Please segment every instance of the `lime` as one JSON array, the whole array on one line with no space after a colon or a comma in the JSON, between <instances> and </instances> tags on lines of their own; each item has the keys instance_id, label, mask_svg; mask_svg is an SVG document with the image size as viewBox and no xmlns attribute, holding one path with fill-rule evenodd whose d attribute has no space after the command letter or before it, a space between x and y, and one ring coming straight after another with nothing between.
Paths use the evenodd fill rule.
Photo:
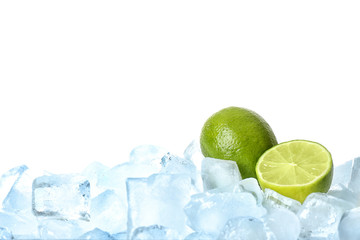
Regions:
<instances>
[{"instance_id":1,"label":"lime","mask_svg":"<svg viewBox=\"0 0 360 240\"><path fill-rule=\"evenodd\" d=\"M259 159L256 166L256 171L259 183L262 189L269 188L283 195L299 201L303 202L308 195L313 192L327 192L329 189L332 181L333 169L332 157L328 150L323 146L315 142L304 140L295 140L279 144L266 151Z\"/></svg>"},{"instance_id":2,"label":"lime","mask_svg":"<svg viewBox=\"0 0 360 240\"><path fill-rule=\"evenodd\" d=\"M210 157L220 159L237 161L236 162L243 179L244 178L252 177L256 178L255 166L260 156L268 149L277 144L277 141L272 130L266 121L258 114L248 109L236 107L228 107L217 112L207 119L202 129L200 139L200 144L202 152L205 157Z\"/></svg>"}]
</instances>

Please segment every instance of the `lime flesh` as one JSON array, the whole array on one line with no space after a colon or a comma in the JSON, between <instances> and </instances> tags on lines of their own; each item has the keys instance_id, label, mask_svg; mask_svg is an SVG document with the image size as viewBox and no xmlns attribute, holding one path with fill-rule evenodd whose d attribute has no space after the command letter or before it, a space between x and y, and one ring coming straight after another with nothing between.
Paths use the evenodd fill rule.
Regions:
<instances>
[{"instance_id":1,"label":"lime flesh","mask_svg":"<svg viewBox=\"0 0 360 240\"><path fill-rule=\"evenodd\" d=\"M327 149L318 143L305 140L294 140L276 145L265 152L259 159L256 166L256 172L260 186L264 189L269 188L276 191L281 194L299 201L303 202L308 195L313 192L327 192L329 189L331 184L333 171L333 164L331 155Z\"/></svg>"}]
</instances>

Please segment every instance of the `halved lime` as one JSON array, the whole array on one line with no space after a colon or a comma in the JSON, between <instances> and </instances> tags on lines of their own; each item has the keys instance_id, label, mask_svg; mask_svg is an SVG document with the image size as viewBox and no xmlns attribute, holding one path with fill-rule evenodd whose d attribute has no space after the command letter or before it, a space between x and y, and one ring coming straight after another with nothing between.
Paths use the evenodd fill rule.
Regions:
<instances>
[{"instance_id":1,"label":"halved lime","mask_svg":"<svg viewBox=\"0 0 360 240\"><path fill-rule=\"evenodd\" d=\"M259 183L262 189L269 188L283 195L294 199L303 202L308 195L313 192L327 192L329 189L331 184L333 172L333 164L331 154L325 147L318 143L305 140L292 140L294 141L285 142L277 145L264 152L259 159L256 166L256 172Z\"/></svg>"}]
</instances>

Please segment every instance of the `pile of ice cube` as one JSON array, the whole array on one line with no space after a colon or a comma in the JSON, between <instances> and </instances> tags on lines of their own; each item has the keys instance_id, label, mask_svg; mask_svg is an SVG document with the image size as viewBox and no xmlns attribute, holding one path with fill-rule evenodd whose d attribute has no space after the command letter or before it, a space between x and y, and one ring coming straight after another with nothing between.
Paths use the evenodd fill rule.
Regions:
<instances>
[{"instance_id":1,"label":"pile of ice cube","mask_svg":"<svg viewBox=\"0 0 360 240\"><path fill-rule=\"evenodd\" d=\"M193 141L185 150L183 156L173 155L159 147L148 145L137 146L130 154L129 161L110 168L98 162L92 163L80 173L59 175L48 173L37 173L25 166L16 167L4 173L0 179L0 199L2 206L0 213L0 239L104 239L108 240L123 239L238 239L260 240L333 239L360 239L360 157L335 168L332 187L328 193L312 193L303 204L269 189L261 190L256 179L250 178L242 180L236 162L202 157L198 141Z\"/></svg>"}]
</instances>

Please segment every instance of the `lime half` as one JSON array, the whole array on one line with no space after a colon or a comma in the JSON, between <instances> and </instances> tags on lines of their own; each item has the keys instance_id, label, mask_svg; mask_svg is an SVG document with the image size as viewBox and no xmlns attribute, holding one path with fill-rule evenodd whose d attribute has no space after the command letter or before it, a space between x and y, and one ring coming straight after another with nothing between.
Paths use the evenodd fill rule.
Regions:
<instances>
[{"instance_id":1,"label":"lime half","mask_svg":"<svg viewBox=\"0 0 360 240\"><path fill-rule=\"evenodd\" d=\"M327 192L329 189L331 184L333 172L333 166L331 154L329 152L326 148L318 143L305 140L292 140L294 141L285 142L277 145L264 152L259 159L256 166L256 172L259 183L262 189L269 188L283 195L299 201L303 202L308 195L313 192Z\"/></svg>"}]
</instances>

